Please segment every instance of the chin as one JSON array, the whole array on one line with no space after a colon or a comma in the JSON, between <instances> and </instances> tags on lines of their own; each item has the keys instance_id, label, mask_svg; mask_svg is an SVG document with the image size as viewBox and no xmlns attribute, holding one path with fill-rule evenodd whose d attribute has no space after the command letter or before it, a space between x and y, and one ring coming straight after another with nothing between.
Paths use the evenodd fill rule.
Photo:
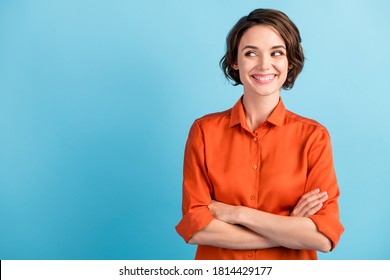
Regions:
<instances>
[{"instance_id":1,"label":"chin","mask_svg":"<svg viewBox=\"0 0 390 280\"><path fill-rule=\"evenodd\" d=\"M268 90L257 90L253 92L257 95L267 97L265 96L279 95L280 91L279 89L273 89Z\"/></svg>"}]
</instances>

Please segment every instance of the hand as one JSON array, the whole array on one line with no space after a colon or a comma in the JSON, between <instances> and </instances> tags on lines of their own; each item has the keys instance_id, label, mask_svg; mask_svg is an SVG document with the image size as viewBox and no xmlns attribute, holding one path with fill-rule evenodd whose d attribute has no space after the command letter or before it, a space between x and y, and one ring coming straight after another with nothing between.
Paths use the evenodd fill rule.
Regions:
<instances>
[{"instance_id":1,"label":"hand","mask_svg":"<svg viewBox=\"0 0 390 280\"><path fill-rule=\"evenodd\" d=\"M208 207L211 212L213 216L219 220L232 224L236 224L236 216L239 206L235 206L213 200L212 200Z\"/></svg>"},{"instance_id":2,"label":"hand","mask_svg":"<svg viewBox=\"0 0 390 280\"><path fill-rule=\"evenodd\" d=\"M322 208L323 204L328 198L327 192L326 191L322 192L317 188L317 189L311 191L303 195L300 199L290 215L291 216L304 217L308 217L315 214L316 213Z\"/></svg>"}]
</instances>

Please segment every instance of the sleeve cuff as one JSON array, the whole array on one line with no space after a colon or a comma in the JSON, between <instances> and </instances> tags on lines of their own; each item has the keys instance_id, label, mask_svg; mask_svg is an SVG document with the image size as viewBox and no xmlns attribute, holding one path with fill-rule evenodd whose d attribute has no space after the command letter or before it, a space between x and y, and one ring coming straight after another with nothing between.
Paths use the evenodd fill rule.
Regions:
<instances>
[{"instance_id":1,"label":"sleeve cuff","mask_svg":"<svg viewBox=\"0 0 390 280\"><path fill-rule=\"evenodd\" d=\"M328 217L324 215L314 215L310 217L309 217L315 224L317 228L317 230L323 234L328 238L329 238L332 244L332 246L331 250L333 250L337 245L343 232L344 232L344 228L337 218L335 217Z\"/></svg>"},{"instance_id":2,"label":"sleeve cuff","mask_svg":"<svg viewBox=\"0 0 390 280\"><path fill-rule=\"evenodd\" d=\"M207 226L214 218L207 207L208 206L204 206L192 210L185 214L182 219L178 224L176 228L177 233L188 243L189 239L197 232L201 230Z\"/></svg>"}]
</instances>

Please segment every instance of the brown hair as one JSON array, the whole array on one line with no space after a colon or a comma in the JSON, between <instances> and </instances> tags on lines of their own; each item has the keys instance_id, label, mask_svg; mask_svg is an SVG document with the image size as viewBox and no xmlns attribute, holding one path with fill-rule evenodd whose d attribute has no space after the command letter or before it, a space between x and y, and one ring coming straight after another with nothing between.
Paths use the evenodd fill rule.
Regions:
<instances>
[{"instance_id":1,"label":"brown hair","mask_svg":"<svg viewBox=\"0 0 390 280\"><path fill-rule=\"evenodd\" d=\"M301 44L301 39L299 31L295 24L289 19L287 15L280 11L269 9L256 9L247 16L242 17L234 26L230 31L226 39L226 52L220 62L220 66L223 71L226 78L232 80L234 85L242 84L239 75L239 71L234 69L233 65L237 63L238 47L243 34L251 27L258 25L268 25L277 30L284 41L286 45L286 50L289 66L293 69L289 69L286 80L282 87L284 89L291 89L293 86L296 79L302 70L304 63L304 56Z\"/></svg>"}]
</instances>

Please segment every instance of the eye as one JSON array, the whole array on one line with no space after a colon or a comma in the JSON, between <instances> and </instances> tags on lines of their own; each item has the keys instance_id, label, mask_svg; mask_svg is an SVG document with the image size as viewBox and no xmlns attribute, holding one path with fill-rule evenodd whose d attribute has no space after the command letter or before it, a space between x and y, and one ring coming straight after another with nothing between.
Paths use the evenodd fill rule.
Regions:
<instances>
[{"instance_id":1,"label":"eye","mask_svg":"<svg viewBox=\"0 0 390 280\"><path fill-rule=\"evenodd\" d=\"M245 56L249 57L253 57L257 55L256 54L254 51L249 51L245 53Z\"/></svg>"},{"instance_id":2,"label":"eye","mask_svg":"<svg viewBox=\"0 0 390 280\"><path fill-rule=\"evenodd\" d=\"M282 56L285 54L283 52L278 50L278 51L273 52L271 55L274 56Z\"/></svg>"}]
</instances>

